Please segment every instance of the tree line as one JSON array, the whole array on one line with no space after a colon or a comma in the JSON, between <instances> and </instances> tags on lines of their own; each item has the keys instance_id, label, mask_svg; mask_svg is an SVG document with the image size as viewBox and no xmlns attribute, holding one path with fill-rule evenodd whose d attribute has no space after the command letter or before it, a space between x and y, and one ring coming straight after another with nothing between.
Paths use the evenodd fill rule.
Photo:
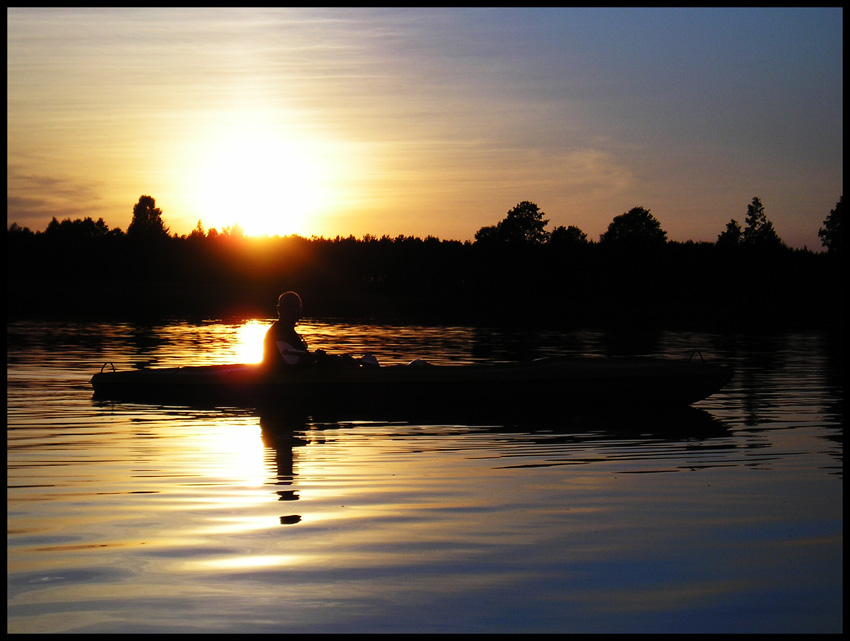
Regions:
<instances>
[{"instance_id":1,"label":"tree line","mask_svg":"<svg viewBox=\"0 0 850 641\"><path fill-rule=\"evenodd\" d=\"M473 242L402 236L327 237L247 237L239 227L205 231L200 223L189 235L172 235L153 197L144 195L136 203L128 230L110 229L102 219L52 220L45 230L37 233L13 223L7 231L7 287L10 315L105 318L272 316L277 295L288 288L301 292L310 316L427 322L523 323L538 326L718 326L756 329L769 325L828 325L840 323L843 256L843 196L818 230L825 252L788 248L777 234L757 196L748 206L743 226L732 219L714 242L672 242L650 210L638 206L614 218L597 242L575 226L548 228L546 214L530 201L519 202L501 221L477 231Z\"/></svg>"}]
</instances>

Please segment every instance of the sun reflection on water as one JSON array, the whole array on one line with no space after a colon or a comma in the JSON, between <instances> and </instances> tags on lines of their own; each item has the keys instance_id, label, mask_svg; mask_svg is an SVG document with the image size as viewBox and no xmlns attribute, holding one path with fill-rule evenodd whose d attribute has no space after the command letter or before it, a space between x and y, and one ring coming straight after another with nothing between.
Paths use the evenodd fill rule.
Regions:
<instances>
[{"instance_id":1,"label":"sun reflection on water","mask_svg":"<svg viewBox=\"0 0 850 641\"><path fill-rule=\"evenodd\" d=\"M235 424L231 423L221 425L216 429L209 429L202 433L187 435L191 442L185 442L185 452L192 452L193 464L198 467L197 472L212 480L220 480L229 487L236 485L243 487L261 487L266 483L268 475L265 459L265 451L260 434L259 424L251 425L238 420Z\"/></svg>"},{"instance_id":2,"label":"sun reflection on water","mask_svg":"<svg viewBox=\"0 0 850 641\"><path fill-rule=\"evenodd\" d=\"M262 361L263 355L263 340L270 325L266 321L252 320L245 323L239 327L233 348L236 352L237 361L241 363L257 363Z\"/></svg>"},{"instance_id":3,"label":"sun reflection on water","mask_svg":"<svg viewBox=\"0 0 850 641\"><path fill-rule=\"evenodd\" d=\"M764 597L777 598L782 612L809 612L840 628L841 488L840 401L840 382L819 383L828 371L808 340L770 351L771 369L751 362L730 389L701 405L714 419L707 428L700 412L654 429L619 418L567 416L506 425L447 418L445 423L371 420L332 420L292 414L291 409L164 407L125 403L93 404L87 383L91 368L113 359L121 370L140 360L157 367L259 361L268 319L144 327L102 326L79 346L56 348L57 329L50 325L12 326L27 348L9 349L8 628L30 632L155 629L282 631L317 630L333 616L354 631L373 629L360 621L366 611L374 628L397 630L426 614L448 628L474 621L550 629L610 628L657 620L662 630L710 628L701 619L721 613L724 626L746 626L754 614L765 617ZM476 332L332 323L310 318L298 327L311 348L343 353L373 352L383 365L406 362L413 353L437 362L469 362Z\"/></svg>"},{"instance_id":4,"label":"sun reflection on water","mask_svg":"<svg viewBox=\"0 0 850 641\"><path fill-rule=\"evenodd\" d=\"M242 555L219 558L205 559L197 561L187 562L186 566L194 569L219 570L229 570L274 568L298 565L303 565L316 560L316 555L300 554L290 554L276 555Z\"/></svg>"}]
</instances>

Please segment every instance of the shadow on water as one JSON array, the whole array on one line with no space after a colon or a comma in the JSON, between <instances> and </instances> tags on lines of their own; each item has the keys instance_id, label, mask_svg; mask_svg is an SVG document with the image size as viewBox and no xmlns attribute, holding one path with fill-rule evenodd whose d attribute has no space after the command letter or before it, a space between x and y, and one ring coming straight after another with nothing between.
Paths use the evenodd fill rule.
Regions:
<instances>
[{"instance_id":1,"label":"shadow on water","mask_svg":"<svg viewBox=\"0 0 850 641\"><path fill-rule=\"evenodd\" d=\"M473 427L494 432L514 432L571 434L589 432L604 432L614 435L648 435L673 439L710 438L728 434L728 428L709 412L692 406L659 410L606 408L597 410L558 411L548 405L533 410L518 408L434 408L361 410L287 410L271 407L256 409L263 431L312 430L359 422L384 423L388 425L446 426Z\"/></svg>"},{"instance_id":2,"label":"shadow on water","mask_svg":"<svg viewBox=\"0 0 850 641\"><path fill-rule=\"evenodd\" d=\"M383 413L295 412L278 409L257 411L263 445L273 452L276 478L274 482L277 500L291 505L300 498L298 487L297 451L307 445L318 445L344 437L345 430L355 431L363 425L393 438L415 438L437 434L442 438L491 435L490 442L496 450L495 460L505 460L503 467L518 467L510 459L517 448L536 448L545 453L531 462L521 463L520 467L543 467L567 464L588 464L598 459L599 454L587 454L596 448L615 448L621 457L640 457L643 450L649 447L654 452L663 447L687 457L688 452L699 451L701 456L715 457L723 452L736 450L727 427L704 409L688 408L658 412L602 412L562 415L529 414L509 416L478 411L462 416L456 411L451 414L425 411L389 414ZM294 525L302 520L296 509L288 509L280 518L281 525ZM710 466L713 462L706 460L690 467ZM324 433L336 432L326 439Z\"/></svg>"}]
</instances>

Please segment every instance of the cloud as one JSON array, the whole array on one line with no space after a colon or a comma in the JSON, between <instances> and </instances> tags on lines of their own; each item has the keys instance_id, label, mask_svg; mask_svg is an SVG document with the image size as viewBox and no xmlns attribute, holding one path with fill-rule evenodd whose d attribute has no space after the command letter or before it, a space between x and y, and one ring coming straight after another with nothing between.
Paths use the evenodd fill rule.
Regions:
<instances>
[{"instance_id":1,"label":"cloud","mask_svg":"<svg viewBox=\"0 0 850 641\"><path fill-rule=\"evenodd\" d=\"M114 214L113 210L106 209L100 195L104 186L92 182L82 183L70 178L30 173L18 166L10 165L7 169L7 226L13 222L30 228L34 231L42 231L52 217L62 220L66 218L75 219L89 217L96 219Z\"/></svg>"}]
</instances>

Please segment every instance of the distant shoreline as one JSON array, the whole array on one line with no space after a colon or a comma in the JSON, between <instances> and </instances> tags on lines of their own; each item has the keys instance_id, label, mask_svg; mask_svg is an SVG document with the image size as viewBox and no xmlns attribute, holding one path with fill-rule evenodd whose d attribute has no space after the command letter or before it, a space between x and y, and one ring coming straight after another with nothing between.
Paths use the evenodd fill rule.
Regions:
<instances>
[{"instance_id":1,"label":"distant shoreline","mask_svg":"<svg viewBox=\"0 0 850 641\"><path fill-rule=\"evenodd\" d=\"M133 242L124 237L85 238L73 241L43 235L7 234L7 318L121 320L177 318L273 318L278 294L289 289L301 293L306 315L318 318L365 319L370 321L439 324L481 324L538 327L741 329L841 326L844 300L843 263L838 256L791 249L726 248L710 243L667 243L650 247L611 247L596 243L520 245L468 243L413 238L325 239L284 238L261 246L245 238L206 239L168 238L147 243Z\"/></svg>"}]
</instances>

